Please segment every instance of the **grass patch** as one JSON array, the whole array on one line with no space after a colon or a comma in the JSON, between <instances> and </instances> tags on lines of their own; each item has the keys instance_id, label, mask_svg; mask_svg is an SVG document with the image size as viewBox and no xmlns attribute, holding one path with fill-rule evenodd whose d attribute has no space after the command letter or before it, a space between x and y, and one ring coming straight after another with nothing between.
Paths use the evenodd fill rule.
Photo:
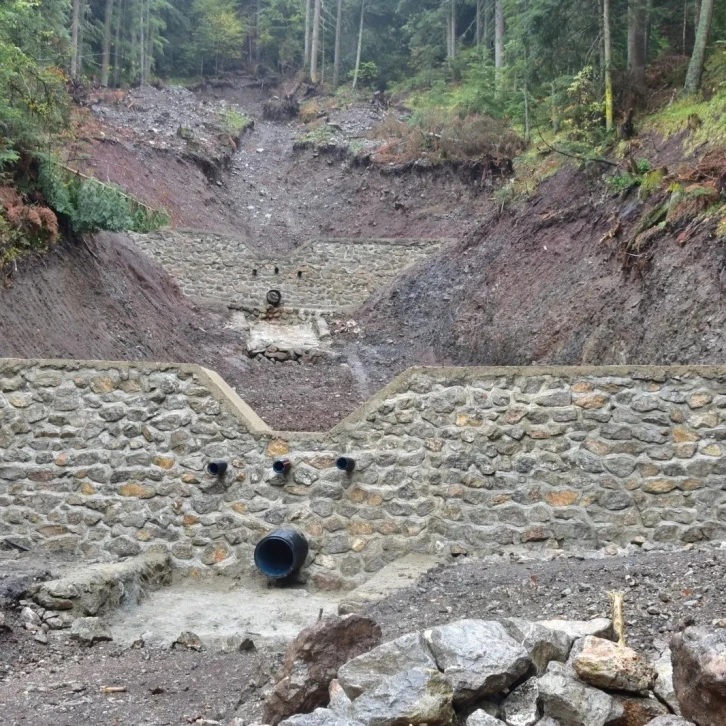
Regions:
<instances>
[{"instance_id":1,"label":"grass patch","mask_svg":"<svg viewBox=\"0 0 726 726\"><path fill-rule=\"evenodd\" d=\"M726 91L720 91L708 101L697 98L684 98L676 101L650 117L644 124L646 128L654 131L666 138L685 131L689 131L690 135L684 143L684 148L687 152L708 141L713 145L726 144Z\"/></svg>"},{"instance_id":2,"label":"grass patch","mask_svg":"<svg viewBox=\"0 0 726 726\"><path fill-rule=\"evenodd\" d=\"M228 109L220 113L219 118L220 124L223 130L232 137L237 138L254 126L254 121L244 114L234 109Z\"/></svg>"}]
</instances>

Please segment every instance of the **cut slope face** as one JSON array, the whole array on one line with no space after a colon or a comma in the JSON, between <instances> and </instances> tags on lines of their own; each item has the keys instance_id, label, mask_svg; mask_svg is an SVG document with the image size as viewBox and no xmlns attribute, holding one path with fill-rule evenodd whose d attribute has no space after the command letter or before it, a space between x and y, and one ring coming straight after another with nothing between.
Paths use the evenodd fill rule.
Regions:
<instances>
[{"instance_id":1,"label":"cut slope face","mask_svg":"<svg viewBox=\"0 0 726 726\"><path fill-rule=\"evenodd\" d=\"M493 209L486 221L460 244L430 258L396 280L391 287L369 300L358 319L374 347L382 336L400 339L395 351L404 366L423 360L449 364L524 365L532 363L567 364L657 364L722 362L726 343L723 333L726 312L722 304L722 276L726 259L723 241L715 239L713 226L706 225L682 246L675 241L678 229L658 237L654 259L642 276L635 271L626 276L612 248L618 243L601 241L619 221L626 236L637 224L640 212L636 201L621 206L603 193L602 186L578 171L566 170L543 183L535 198L501 215Z\"/></svg>"}]
</instances>

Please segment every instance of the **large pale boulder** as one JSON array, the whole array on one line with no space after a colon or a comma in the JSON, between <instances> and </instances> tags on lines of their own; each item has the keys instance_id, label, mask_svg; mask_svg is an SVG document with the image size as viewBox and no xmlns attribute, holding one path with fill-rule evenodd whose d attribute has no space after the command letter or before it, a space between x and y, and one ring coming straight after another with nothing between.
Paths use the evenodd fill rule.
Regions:
<instances>
[{"instance_id":1,"label":"large pale boulder","mask_svg":"<svg viewBox=\"0 0 726 726\"><path fill-rule=\"evenodd\" d=\"M281 726L360 726L359 724L331 710L323 708L319 708L311 713L294 715L281 722Z\"/></svg>"},{"instance_id":2,"label":"large pale boulder","mask_svg":"<svg viewBox=\"0 0 726 726\"><path fill-rule=\"evenodd\" d=\"M660 716L649 722L647 726L695 726L692 722L686 720L676 715L670 715L666 716Z\"/></svg>"},{"instance_id":3,"label":"large pale boulder","mask_svg":"<svg viewBox=\"0 0 726 726\"><path fill-rule=\"evenodd\" d=\"M504 701L502 705L502 712L507 726L534 726L539 721L541 713L538 704L539 691L537 680L533 678L526 681L515 689Z\"/></svg>"},{"instance_id":4,"label":"large pale boulder","mask_svg":"<svg viewBox=\"0 0 726 726\"><path fill-rule=\"evenodd\" d=\"M463 620L425 632L425 636L438 666L454 689L454 702L458 705L465 705L501 692L517 681L529 669L531 662L527 650L509 635L500 622L476 620Z\"/></svg>"},{"instance_id":5,"label":"large pale boulder","mask_svg":"<svg viewBox=\"0 0 726 726\"><path fill-rule=\"evenodd\" d=\"M690 627L682 632L674 634L671 644L674 688L680 705L682 716L695 722L700 726L726 726L726 629L711 631L701 627Z\"/></svg>"},{"instance_id":6,"label":"large pale boulder","mask_svg":"<svg viewBox=\"0 0 726 726\"><path fill-rule=\"evenodd\" d=\"M351 660L338 670L338 679L349 698L354 699L363 693L376 687L387 677L415 668L431 669L436 670L437 665L422 634L412 633L383 644Z\"/></svg>"},{"instance_id":7,"label":"large pale boulder","mask_svg":"<svg viewBox=\"0 0 726 726\"><path fill-rule=\"evenodd\" d=\"M423 724L430 726L449 726L455 722L455 715L452 705L453 689L444 676L436 670L426 669L412 669L384 679L374 690L365 692L353 702L351 713L353 719L367 726L419 726Z\"/></svg>"},{"instance_id":8,"label":"large pale boulder","mask_svg":"<svg viewBox=\"0 0 726 726\"><path fill-rule=\"evenodd\" d=\"M656 681L653 689L658 698L665 703L666 703L673 713L680 715L680 710L673 683L673 669L671 657L671 651L668 647L663 652L658 660L653 663L654 668L656 672Z\"/></svg>"},{"instance_id":9,"label":"large pale boulder","mask_svg":"<svg viewBox=\"0 0 726 726\"><path fill-rule=\"evenodd\" d=\"M508 618L501 621L510 636L519 643L527 650L538 675L543 674L551 661L565 662L575 639L565 631L551 628L519 618Z\"/></svg>"},{"instance_id":10,"label":"large pale boulder","mask_svg":"<svg viewBox=\"0 0 726 726\"><path fill-rule=\"evenodd\" d=\"M590 635L608 639L612 639L614 634L611 620L606 618L598 618L585 621L564 620L556 619L542 621L538 621L537 624L552 630L563 632L574 640Z\"/></svg>"},{"instance_id":11,"label":"large pale boulder","mask_svg":"<svg viewBox=\"0 0 726 726\"><path fill-rule=\"evenodd\" d=\"M470 714L466 720L466 726L507 726L504 722L491 715L482 709L478 709Z\"/></svg>"},{"instance_id":12,"label":"large pale boulder","mask_svg":"<svg viewBox=\"0 0 726 726\"><path fill-rule=\"evenodd\" d=\"M585 684L572 677L568 669L558 663L551 663L543 676L538 679L539 703L546 717L553 719L562 726L605 726L618 724L624 713L623 707L609 695Z\"/></svg>"},{"instance_id":13,"label":"large pale boulder","mask_svg":"<svg viewBox=\"0 0 726 726\"><path fill-rule=\"evenodd\" d=\"M321 706L327 706L329 699L329 684L337 675L338 670L343 663L380 644L382 635L380 627L372 619L359 615L350 615L343 617L335 616L319 621L312 626L303 630L290 645L287 650L280 679L266 700L263 711L264 722L273 726L293 714L308 713Z\"/></svg>"},{"instance_id":14,"label":"large pale boulder","mask_svg":"<svg viewBox=\"0 0 726 726\"><path fill-rule=\"evenodd\" d=\"M580 679L593 686L600 688L638 693L649 689L653 686L656 676L655 670L645 658L632 649L598 637L588 636L575 644L569 662Z\"/></svg>"}]
</instances>

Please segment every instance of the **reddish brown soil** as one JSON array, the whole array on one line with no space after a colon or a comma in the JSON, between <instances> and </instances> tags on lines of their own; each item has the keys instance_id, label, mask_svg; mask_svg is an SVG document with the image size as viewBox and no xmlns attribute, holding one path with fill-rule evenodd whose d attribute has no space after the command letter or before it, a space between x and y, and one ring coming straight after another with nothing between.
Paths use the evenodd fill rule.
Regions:
<instances>
[{"instance_id":1,"label":"reddish brown soil","mask_svg":"<svg viewBox=\"0 0 726 726\"><path fill-rule=\"evenodd\" d=\"M625 272L615 252L618 242L601 243L603 237L620 219L624 238L632 232L645 208L634 195L622 202L611 197L597 175L566 169L543 183L533 198L501 213L492 205L485 220L460 243L404 273L391 287L370 299L357 319L365 331L365 342L380 352L379 343L384 336L394 342L392 354L400 367L423 362L489 365L567 364L677 364L724 363L725 340L723 330L726 313L722 303L722 286L726 260L724 241L715 240L715 223L704 225L682 245L675 241L681 229L666 230L656 242L653 258L646 270Z\"/></svg>"}]
</instances>

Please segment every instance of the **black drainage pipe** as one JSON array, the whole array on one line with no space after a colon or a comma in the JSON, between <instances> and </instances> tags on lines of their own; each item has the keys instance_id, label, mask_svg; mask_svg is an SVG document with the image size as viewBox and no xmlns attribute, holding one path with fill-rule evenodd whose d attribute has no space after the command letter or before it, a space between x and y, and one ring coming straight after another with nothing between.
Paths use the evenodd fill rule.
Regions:
<instances>
[{"instance_id":1,"label":"black drainage pipe","mask_svg":"<svg viewBox=\"0 0 726 726\"><path fill-rule=\"evenodd\" d=\"M209 475L217 477L221 477L225 474L228 467L227 462L223 461L214 461L208 463L207 467L207 471Z\"/></svg>"},{"instance_id":2,"label":"black drainage pipe","mask_svg":"<svg viewBox=\"0 0 726 726\"><path fill-rule=\"evenodd\" d=\"M273 470L276 474L284 476L289 472L291 467L291 463L288 458L278 460L273 463Z\"/></svg>"},{"instance_id":3,"label":"black drainage pipe","mask_svg":"<svg viewBox=\"0 0 726 726\"><path fill-rule=\"evenodd\" d=\"M305 537L294 529L279 529L261 539L256 546L254 553L255 565L261 573L273 579L283 579L296 573L303 565L307 556L309 547Z\"/></svg>"},{"instance_id":4,"label":"black drainage pipe","mask_svg":"<svg viewBox=\"0 0 726 726\"><path fill-rule=\"evenodd\" d=\"M336 461L336 465L337 469L350 473L354 470L355 466L355 459L348 457L339 457Z\"/></svg>"}]
</instances>

